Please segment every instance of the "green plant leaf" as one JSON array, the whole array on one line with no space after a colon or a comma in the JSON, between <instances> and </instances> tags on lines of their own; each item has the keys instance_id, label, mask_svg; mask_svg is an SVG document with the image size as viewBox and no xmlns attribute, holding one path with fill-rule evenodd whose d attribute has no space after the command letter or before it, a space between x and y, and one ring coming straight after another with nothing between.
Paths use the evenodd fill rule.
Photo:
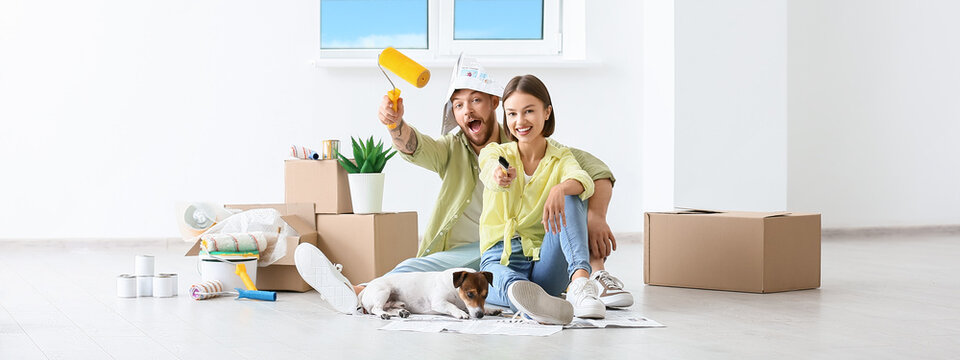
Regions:
<instances>
[{"instance_id":1,"label":"green plant leaf","mask_svg":"<svg viewBox=\"0 0 960 360\"><path fill-rule=\"evenodd\" d=\"M364 150L361 145L363 141L361 140L359 144L355 139L351 136L352 145L355 159L358 167L362 166L362 164L366 162L366 154Z\"/></svg>"},{"instance_id":2,"label":"green plant leaf","mask_svg":"<svg viewBox=\"0 0 960 360\"><path fill-rule=\"evenodd\" d=\"M359 173L360 171L356 166L345 157L338 152L337 157L339 158L338 161L343 168L349 173Z\"/></svg>"},{"instance_id":3,"label":"green plant leaf","mask_svg":"<svg viewBox=\"0 0 960 360\"><path fill-rule=\"evenodd\" d=\"M372 173L373 167L373 166L371 161L368 161L364 163L360 169L360 173Z\"/></svg>"}]
</instances>

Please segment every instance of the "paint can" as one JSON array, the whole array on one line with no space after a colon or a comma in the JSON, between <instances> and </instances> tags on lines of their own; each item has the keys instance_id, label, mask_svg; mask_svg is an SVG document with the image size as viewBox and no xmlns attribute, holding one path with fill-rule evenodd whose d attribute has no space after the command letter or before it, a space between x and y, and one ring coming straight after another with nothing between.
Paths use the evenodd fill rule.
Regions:
<instances>
[{"instance_id":1,"label":"paint can","mask_svg":"<svg viewBox=\"0 0 960 360\"><path fill-rule=\"evenodd\" d=\"M333 159L337 159L337 154L339 150L339 140L322 140L322 149L321 159L326 160Z\"/></svg>"},{"instance_id":2,"label":"paint can","mask_svg":"<svg viewBox=\"0 0 960 360\"><path fill-rule=\"evenodd\" d=\"M178 274L174 273L161 273L157 276L165 276L171 278L170 282L172 283L172 296L178 296Z\"/></svg>"},{"instance_id":3,"label":"paint can","mask_svg":"<svg viewBox=\"0 0 960 360\"><path fill-rule=\"evenodd\" d=\"M137 276L154 275L155 267L155 257L151 255L138 255L135 259L135 275Z\"/></svg>"},{"instance_id":4,"label":"paint can","mask_svg":"<svg viewBox=\"0 0 960 360\"><path fill-rule=\"evenodd\" d=\"M153 278L153 297L161 298L170 297L174 297L174 289L173 278L167 275L158 275Z\"/></svg>"},{"instance_id":5,"label":"paint can","mask_svg":"<svg viewBox=\"0 0 960 360\"><path fill-rule=\"evenodd\" d=\"M154 275L136 275L137 285L137 297L149 297L153 296L153 285Z\"/></svg>"},{"instance_id":6,"label":"paint can","mask_svg":"<svg viewBox=\"0 0 960 360\"><path fill-rule=\"evenodd\" d=\"M225 289L235 289L233 288L247 289L240 276L236 274L236 264L244 264L248 275L253 283L256 284L257 276L257 258L250 257L240 258L223 258L231 263L225 263L207 256L201 255L200 260L200 273L202 282L215 281L220 281Z\"/></svg>"},{"instance_id":7,"label":"paint can","mask_svg":"<svg viewBox=\"0 0 960 360\"><path fill-rule=\"evenodd\" d=\"M137 279L135 276L127 274L122 274L117 276L117 296L121 298L136 298L138 294L137 289Z\"/></svg>"}]
</instances>

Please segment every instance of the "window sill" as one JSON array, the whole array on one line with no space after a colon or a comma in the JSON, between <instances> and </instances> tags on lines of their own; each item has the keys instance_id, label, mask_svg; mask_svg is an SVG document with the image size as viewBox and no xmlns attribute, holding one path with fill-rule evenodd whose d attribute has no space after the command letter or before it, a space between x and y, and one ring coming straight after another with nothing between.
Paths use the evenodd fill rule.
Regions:
<instances>
[{"instance_id":1,"label":"window sill","mask_svg":"<svg viewBox=\"0 0 960 360\"><path fill-rule=\"evenodd\" d=\"M602 61L594 59L565 59L557 57L537 57L533 56L515 57L502 57L487 56L478 58L485 68L560 68L564 69L575 68L596 68L602 66ZM353 58L319 58L309 61L309 64L319 69L365 68L376 65L376 58L365 59ZM417 60L419 64L429 68L454 68L457 58L443 59Z\"/></svg>"}]
</instances>

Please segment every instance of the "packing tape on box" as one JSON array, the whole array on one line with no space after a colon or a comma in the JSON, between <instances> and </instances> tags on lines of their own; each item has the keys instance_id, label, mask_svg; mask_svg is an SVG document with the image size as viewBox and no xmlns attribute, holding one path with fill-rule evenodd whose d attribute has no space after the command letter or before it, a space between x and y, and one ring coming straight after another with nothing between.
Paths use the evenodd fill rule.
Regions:
<instances>
[{"instance_id":1,"label":"packing tape on box","mask_svg":"<svg viewBox=\"0 0 960 360\"><path fill-rule=\"evenodd\" d=\"M175 287L174 278L167 275L158 275L153 278L153 297L163 298L168 297L173 297Z\"/></svg>"},{"instance_id":2,"label":"packing tape on box","mask_svg":"<svg viewBox=\"0 0 960 360\"><path fill-rule=\"evenodd\" d=\"M135 275L139 276L150 275L150 276L154 275L155 267L155 257L151 255L137 255L135 259Z\"/></svg>"},{"instance_id":3,"label":"packing tape on box","mask_svg":"<svg viewBox=\"0 0 960 360\"><path fill-rule=\"evenodd\" d=\"M201 244L201 250L207 252L264 252L269 243L276 240L277 234L270 234L260 231L255 232L241 233L209 234L200 236Z\"/></svg>"},{"instance_id":4,"label":"packing tape on box","mask_svg":"<svg viewBox=\"0 0 960 360\"><path fill-rule=\"evenodd\" d=\"M137 279L135 276L128 274L122 274L117 277L117 296L121 298L136 298L138 294L137 285Z\"/></svg>"},{"instance_id":5,"label":"packing tape on box","mask_svg":"<svg viewBox=\"0 0 960 360\"><path fill-rule=\"evenodd\" d=\"M292 145L290 148L290 156L305 160L316 160L320 159L320 155L315 151L311 149L302 146Z\"/></svg>"},{"instance_id":6,"label":"packing tape on box","mask_svg":"<svg viewBox=\"0 0 960 360\"><path fill-rule=\"evenodd\" d=\"M136 275L137 285L137 297L153 297L153 285L154 275Z\"/></svg>"},{"instance_id":7,"label":"packing tape on box","mask_svg":"<svg viewBox=\"0 0 960 360\"><path fill-rule=\"evenodd\" d=\"M172 288L172 296L178 296L178 274L174 273L161 273L157 275L159 276L163 276L171 278Z\"/></svg>"}]
</instances>

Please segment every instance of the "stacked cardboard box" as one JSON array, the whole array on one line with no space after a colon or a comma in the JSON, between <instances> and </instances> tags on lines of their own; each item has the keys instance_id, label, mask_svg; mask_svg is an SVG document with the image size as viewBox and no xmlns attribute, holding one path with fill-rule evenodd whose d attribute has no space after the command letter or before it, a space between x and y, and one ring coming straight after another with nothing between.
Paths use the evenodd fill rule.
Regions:
<instances>
[{"instance_id":1,"label":"stacked cardboard box","mask_svg":"<svg viewBox=\"0 0 960 360\"><path fill-rule=\"evenodd\" d=\"M317 246L332 262L343 265L343 274L355 284L369 281L384 274L403 260L415 256L417 247L417 212L380 213L374 214L353 214L347 172L334 160L286 160L285 165L285 202L290 203L314 203L316 231L318 235Z\"/></svg>"}]
</instances>

